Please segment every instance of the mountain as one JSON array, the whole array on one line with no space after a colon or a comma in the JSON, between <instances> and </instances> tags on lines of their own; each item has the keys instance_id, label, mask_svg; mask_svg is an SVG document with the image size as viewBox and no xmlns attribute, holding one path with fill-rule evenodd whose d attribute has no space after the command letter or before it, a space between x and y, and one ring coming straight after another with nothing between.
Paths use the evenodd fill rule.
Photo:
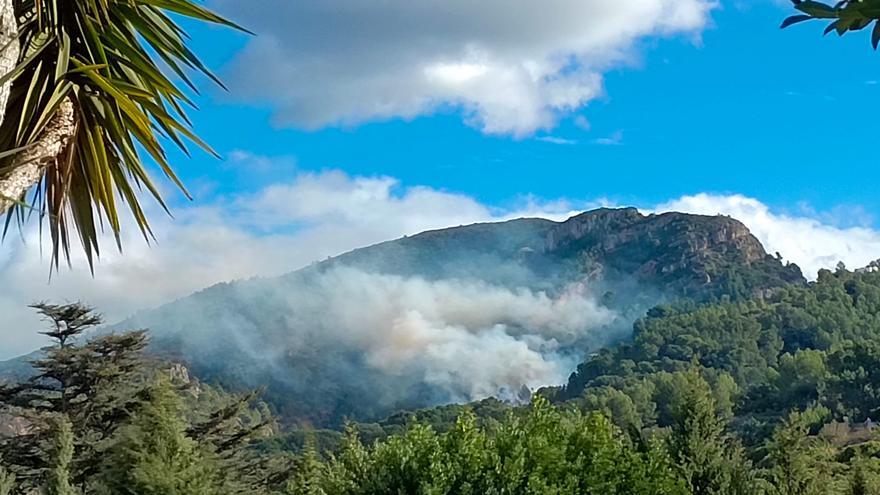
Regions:
<instances>
[{"instance_id":1,"label":"mountain","mask_svg":"<svg viewBox=\"0 0 880 495\"><path fill-rule=\"evenodd\" d=\"M603 208L586 212L559 223L542 219L522 219L501 223L480 224L432 231L354 251L328 261L322 267L344 264L386 273L434 277L479 276L507 283L530 284L540 274L540 286L551 287L564 279L586 277L600 280L631 281L658 289L668 297L684 297L701 300L725 296L739 300L788 283L804 283L799 267L791 264L784 266L776 259L768 255L761 244L740 221L724 216L702 216L674 212L657 215L643 215L634 208L611 209ZM497 269L498 260L509 262L503 272Z\"/></svg>"},{"instance_id":2,"label":"mountain","mask_svg":"<svg viewBox=\"0 0 880 495\"><path fill-rule=\"evenodd\" d=\"M219 284L159 308L138 314L110 329L149 328L153 336L152 352L186 364L197 377L231 388L266 386L266 398L288 422L335 427L345 418L376 419L398 409L477 399L492 395L516 401L524 390L562 382L587 354L630 335L633 321L658 303L686 299L700 302L765 296L786 285L806 283L798 267L770 256L743 224L731 218L681 214L641 215L635 208L593 210L560 222L538 219L523 219L430 231L356 250L280 277Z\"/></svg>"}]
</instances>

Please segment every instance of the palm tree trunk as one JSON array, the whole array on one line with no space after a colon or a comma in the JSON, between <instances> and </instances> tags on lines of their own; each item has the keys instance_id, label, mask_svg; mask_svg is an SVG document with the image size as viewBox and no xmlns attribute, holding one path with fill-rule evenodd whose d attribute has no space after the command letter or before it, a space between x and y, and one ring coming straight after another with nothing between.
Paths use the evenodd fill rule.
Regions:
<instances>
[{"instance_id":1,"label":"palm tree trunk","mask_svg":"<svg viewBox=\"0 0 880 495\"><path fill-rule=\"evenodd\" d=\"M18 62L20 51L20 47L17 38L18 31L16 18L13 5L13 0L0 0L0 75L4 75L8 73L15 67ZM0 124L2 122L11 87L11 80L0 87Z\"/></svg>"},{"instance_id":2,"label":"palm tree trunk","mask_svg":"<svg viewBox=\"0 0 880 495\"><path fill-rule=\"evenodd\" d=\"M68 98L60 104L58 109L43 131L38 141L12 158L8 167L4 167L5 171L0 173L0 214L4 213L26 194L28 190L39 183L46 168L54 163L62 155L75 133L75 115L73 102ZM18 33L16 16L14 11L13 0L0 0L0 74L6 74L15 68L20 56L20 47L17 39ZM8 81L0 87L0 124L5 118L12 81Z\"/></svg>"},{"instance_id":3,"label":"palm tree trunk","mask_svg":"<svg viewBox=\"0 0 880 495\"><path fill-rule=\"evenodd\" d=\"M15 156L10 167L5 175L0 176L0 214L4 213L23 197L28 190L39 183L46 168L54 164L64 153L75 134L76 128L74 105L71 99L67 98L60 105L42 133L38 141Z\"/></svg>"}]
</instances>

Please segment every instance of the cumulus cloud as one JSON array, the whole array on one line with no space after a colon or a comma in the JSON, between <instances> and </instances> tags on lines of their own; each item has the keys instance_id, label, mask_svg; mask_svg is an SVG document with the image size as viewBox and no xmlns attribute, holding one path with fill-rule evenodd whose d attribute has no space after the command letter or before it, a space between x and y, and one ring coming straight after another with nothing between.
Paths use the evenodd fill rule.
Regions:
<instances>
[{"instance_id":1,"label":"cumulus cloud","mask_svg":"<svg viewBox=\"0 0 880 495\"><path fill-rule=\"evenodd\" d=\"M880 258L880 232L870 227L839 227L834 223L823 223L831 220L825 215L800 216L773 212L769 207L758 200L740 195L716 195L704 193L680 198L657 206L655 211L677 211L709 215L722 214L731 216L743 222L762 243L769 253L779 252L787 260L799 265L807 278L815 279L819 269L833 267L840 261L852 268L865 266L873 260Z\"/></svg>"},{"instance_id":2,"label":"cumulus cloud","mask_svg":"<svg viewBox=\"0 0 880 495\"><path fill-rule=\"evenodd\" d=\"M447 108L459 109L468 123L487 133L523 136L552 127L560 116L578 109L603 93L603 72L632 61L638 40L678 35L697 36L708 24L715 0L555 0L545 3L531 0L433 1L281 0L211 0L214 7L260 34L235 59L227 77L237 98L271 105L278 123L309 129L395 118L409 119Z\"/></svg>"}]
</instances>

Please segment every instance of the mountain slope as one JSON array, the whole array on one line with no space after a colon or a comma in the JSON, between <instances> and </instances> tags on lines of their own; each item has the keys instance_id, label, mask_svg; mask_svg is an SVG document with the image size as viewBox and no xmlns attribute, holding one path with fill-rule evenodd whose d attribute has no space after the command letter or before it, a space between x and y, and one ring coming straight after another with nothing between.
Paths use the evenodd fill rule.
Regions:
<instances>
[{"instance_id":1,"label":"mountain slope","mask_svg":"<svg viewBox=\"0 0 880 495\"><path fill-rule=\"evenodd\" d=\"M495 395L515 400L523 388L562 383L586 354L629 335L632 322L657 303L685 297L700 301L767 294L787 283L805 283L799 269L767 255L758 241L735 219L673 213L647 216L631 209L597 209L558 223L537 218L432 231L360 249L281 277L220 284L159 308L139 314L113 328L151 328L154 352L187 364L197 377L233 388L267 386L267 398L288 422L334 426L347 417L365 419L381 417L396 409L470 400Z\"/></svg>"},{"instance_id":2,"label":"mountain slope","mask_svg":"<svg viewBox=\"0 0 880 495\"><path fill-rule=\"evenodd\" d=\"M547 287L566 279L586 277L601 281L634 282L659 289L668 297L684 297L701 300L727 295L734 299L746 298L788 283L805 283L797 265L783 265L776 259L768 255L760 243L741 222L726 216L703 216L672 212L658 215L643 215L634 208L611 209L603 208L586 212L559 223L541 219L521 219L502 223L480 224L432 231L350 252L320 265L324 267L343 264L385 273L443 278L460 276L485 278L510 283Z\"/></svg>"}]
</instances>

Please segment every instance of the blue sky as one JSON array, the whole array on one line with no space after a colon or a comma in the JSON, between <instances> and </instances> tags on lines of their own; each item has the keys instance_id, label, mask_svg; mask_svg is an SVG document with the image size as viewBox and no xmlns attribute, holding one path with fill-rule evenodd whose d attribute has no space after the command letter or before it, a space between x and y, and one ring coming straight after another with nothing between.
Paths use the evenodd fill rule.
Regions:
<instances>
[{"instance_id":1,"label":"blue sky","mask_svg":"<svg viewBox=\"0 0 880 495\"><path fill-rule=\"evenodd\" d=\"M745 8L728 2L711 13L712 23L700 32L701 41L689 35L638 40L634 58L605 73L604 95L562 118L558 127L523 137L487 135L463 122L460 111L448 108L409 120L397 119L304 131L273 123L271 106L234 102L231 96L212 90L200 101L201 111L193 114L198 132L226 156L238 150L268 157L285 157L268 173L244 173L203 155L178 162L184 178L200 193L231 192L258 188L296 170L342 169L354 175L390 175L407 185L423 185L467 194L491 205L504 205L523 195L580 200L603 197L619 203L651 204L682 195L708 191L750 195L778 209L799 209L804 203L821 212L841 207L862 207L872 218L880 206L880 195L872 178L877 169L872 150L880 125L880 67L865 35L821 37L821 24L800 25L781 32L777 25L792 10L783 4L757 1ZM229 78L231 58L248 40L240 35L212 28L193 30L195 43L212 67ZM567 140L573 144L555 144L535 139L544 136ZM587 130L575 122L579 116L590 121Z\"/></svg>"},{"instance_id":2,"label":"blue sky","mask_svg":"<svg viewBox=\"0 0 880 495\"><path fill-rule=\"evenodd\" d=\"M778 24L794 10L783 0L480 0L364 2L360 0L209 0L207 4L258 33L254 38L220 28L189 25L194 47L230 86L228 93L207 85L192 116L197 132L225 157L222 161L197 152L191 159L173 152L173 164L196 198L190 203L164 183L175 218L147 204L157 242L146 245L131 224L123 232L124 253L114 252L109 234L93 277L81 253L73 252L72 267L49 277L37 223L0 245L0 312L9 328L41 328L28 304L35 300L82 301L96 306L113 321L226 280L278 275L355 248L435 228L529 216L559 219L598 205L634 205L647 212L674 211L730 215L743 221L767 248L800 265L808 277L841 261L858 267L880 257L880 208L873 146L880 127L880 65L866 33L821 37L821 24L801 24L781 32ZM30 350L41 343L36 332L0 332L0 359Z\"/></svg>"}]
</instances>

